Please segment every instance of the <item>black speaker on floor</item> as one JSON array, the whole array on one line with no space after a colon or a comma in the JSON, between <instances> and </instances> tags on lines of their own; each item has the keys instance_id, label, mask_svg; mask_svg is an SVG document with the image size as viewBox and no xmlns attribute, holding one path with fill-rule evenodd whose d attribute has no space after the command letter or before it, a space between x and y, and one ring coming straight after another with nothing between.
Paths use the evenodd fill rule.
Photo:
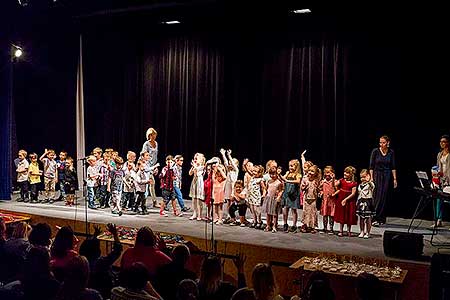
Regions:
<instances>
[{"instance_id":1,"label":"black speaker on floor","mask_svg":"<svg viewBox=\"0 0 450 300\"><path fill-rule=\"evenodd\" d=\"M431 260L430 273L430 282L429 284L430 300L450 300L450 254L442 254L434 253Z\"/></svg>"},{"instance_id":2,"label":"black speaker on floor","mask_svg":"<svg viewBox=\"0 0 450 300\"><path fill-rule=\"evenodd\" d=\"M384 231L383 241L384 255L388 256L409 259L417 259L421 257L423 253L423 235L415 233L410 233L390 231Z\"/></svg>"}]
</instances>

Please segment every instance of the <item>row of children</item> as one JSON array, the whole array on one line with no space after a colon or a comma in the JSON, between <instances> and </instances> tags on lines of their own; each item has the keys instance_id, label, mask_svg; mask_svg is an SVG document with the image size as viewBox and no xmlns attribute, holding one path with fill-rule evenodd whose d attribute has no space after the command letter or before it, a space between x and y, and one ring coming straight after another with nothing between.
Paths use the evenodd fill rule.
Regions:
<instances>
[{"instance_id":1,"label":"row of children","mask_svg":"<svg viewBox=\"0 0 450 300\"><path fill-rule=\"evenodd\" d=\"M59 156L59 160L56 160L56 154L54 150L45 148L45 151L39 158L43 165L43 170L41 170L38 161L38 157L36 153L32 153L28 155L30 161L27 160L27 152L24 150L19 150L18 157L15 161L17 177L17 182L20 189L20 195L19 202L46 203L52 203L56 200L55 195L56 184L59 183L59 188L61 192L59 200L65 200L67 204L73 205L75 198L75 191L77 188L77 175L72 158L67 156L66 152L62 151ZM44 199L38 200L38 185L41 184L41 176L43 176L44 190Z\"/></svg>"},{"instance_id":2,"label":"row of children","mask_svg":"<svg viewBox=\"0 0 450 300\"><path fill-rule=\"evenodd\" d=\"M348 166L344 171L343 178L336 180L334 169L330 166L325 166L323 177L320 169L310 161L306 161L304 156L305 152L301 154L304 177L302 178L299 159L290 160L288 170L283 176L280 168L274 160L267 161L266 168L260 165L255 165L246 159L243 163L244 180L238 180L239 164L238 160L231 157L231 150L226 151L221 149L224 165L217 156L207 162L203 154L196 153L192 162L189 175L193 176L190 192L190 196L193 201L194 213L190 220L208 220L212 214L212 221L218 224L228 223L232 225L247 226L246 212L249 208L254 219L250 227L276 232L278 227L278 215L282 214L284 223L283 230L287 232L305 232L316 233L318 219L317 214L318 209L323 217L323 231L334 235L334 221L340 224L338 236L351 235L351 226L357 224L357 216L360 216L361 238L370 238L371 219L375 212L372 198L375 186L370 177L369 171L365 169L360 172L361 184L357 184L355 176L356 171L354 167ZM302 226L297 228L298 217L297 210L303 207ZM227 203L229 218L223 221L223 203ZM293 224L289 229L288 222L289 210L293 217ZM266 214L267 225L262 224L262 213ZM203 203L207 208L207 216L202 215ZM236 211L239 211L239 221L236 220ZM347 231L343 233L345 224Z\"/></svg>"}]
</instances>

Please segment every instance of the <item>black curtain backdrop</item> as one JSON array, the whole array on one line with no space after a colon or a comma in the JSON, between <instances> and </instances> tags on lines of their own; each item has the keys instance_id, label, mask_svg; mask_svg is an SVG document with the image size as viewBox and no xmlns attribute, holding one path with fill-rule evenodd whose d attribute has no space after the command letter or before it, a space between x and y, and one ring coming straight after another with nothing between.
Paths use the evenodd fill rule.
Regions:
<instances>
[{"instance_id":1,"label":"black curtain backdrop","mask_svg":"<svg viewBox=\"0 0 450 300\"><path fill-rule=\"evenodd\" d=\"M299 157L302 150L308 149L306 156L321 167L332 164L340 177L345 166L353 165L359 170L368 167L370 152L378 143L379 136L386 134L392 137L392 147L396 151L399 186L390 209L390 215L411 217L418 200L412 189L416 182L414 170L430 170L439 149L439 136L449 131L447 111L435 107L446 107L446 99L428 87L434 73L428 64L440 62L428 39L410 33L402 36L403 28L380 27L373 30L356 23L344 28L328 23L304 24L273 28L256 26L242 27L174 26L150 25L141 20L129 23L107 20L99 24L95 21L60 27L46 26L39 35L36 27L27 48L32 50L31 55L15 71L15 107L18 147L40 152L46 147L66 149L75 157L75 96L78 29L84 37L85 115L87 153L96 146L116 148L124 158L127 150L140 151L148 126L158 130L159 162L163 164L166 154L184 154L186 161L183 192L187 196L190 179L187 173L188 165L195 152L202 152L208 157L216 155L221 147L231 148L240 162L246 157L263 166L268 159L276 159L285 170L290 159Z\"/></svg>"}]
</instances>

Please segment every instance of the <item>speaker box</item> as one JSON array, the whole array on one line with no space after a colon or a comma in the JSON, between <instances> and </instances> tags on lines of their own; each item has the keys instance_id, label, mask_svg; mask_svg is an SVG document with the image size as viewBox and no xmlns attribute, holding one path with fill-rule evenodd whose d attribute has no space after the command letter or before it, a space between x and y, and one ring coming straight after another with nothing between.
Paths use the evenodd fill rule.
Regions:
<instances>
[{"instance_id":1,"label":"speaker box","mask_svg":"<svg viewBox=\"0 0 450 300\"><path fill-rule=\"evenodd\" d=\"M384 255L388 256L409 259L417 259L421 257L423 253L423 235L415 233L410 233L390 231L384 231L383 242Z\"/></svg>"}]
</instances>

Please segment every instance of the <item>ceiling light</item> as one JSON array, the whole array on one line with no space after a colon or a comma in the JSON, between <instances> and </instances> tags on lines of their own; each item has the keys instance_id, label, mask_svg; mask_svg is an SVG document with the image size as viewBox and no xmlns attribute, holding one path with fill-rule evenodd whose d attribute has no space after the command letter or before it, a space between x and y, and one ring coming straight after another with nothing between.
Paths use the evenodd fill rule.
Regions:
<instances>
[{"instance_id":1,"label":"ceiling light","mask_svg":"<svg viewBox=\"0 0 450 300\"><path fill-rule=\"evenodd\" d=\"M311 10L309 9L300 9L296 10L291 11L296 14L300 14L311 13Z\"/></svg>"},{"instance_id":2,"label":"ceiling light","mask_svg":"<svg viewBox=\"0 0 450 300\"><path fill-rule=\"evenodd\" d=\"M167 25L174 24L179 24L182 22L175 20L171 21L165 21L161 23L165 24L169 24Z\"/></svg>"}]
</instances>

